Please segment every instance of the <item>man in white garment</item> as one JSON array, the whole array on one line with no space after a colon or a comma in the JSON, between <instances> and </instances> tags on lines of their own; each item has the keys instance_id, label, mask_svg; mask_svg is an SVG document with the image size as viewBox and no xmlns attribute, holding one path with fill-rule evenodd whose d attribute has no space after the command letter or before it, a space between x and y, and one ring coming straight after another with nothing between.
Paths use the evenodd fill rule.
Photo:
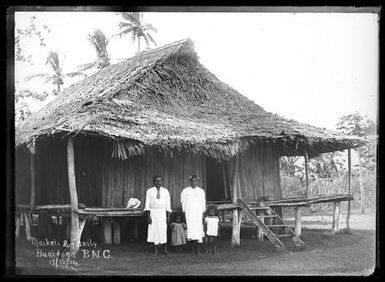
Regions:
<instances>
[{"instance_id":1,"label":"man in white garment","mask_svg":"<svg viewBox=\"0 0 385 282\"><path fill-rule=\"evenodd\" d=\"M197 186L199 178L195 175L189 176L190 182L190 186L184 189L181 194L181 199L182 209L185 214L186 221L187 227L187 240L192 241L192 252L198 254L199 254L199 243L203 242L204 233L203 224L204 214L206 210L206 202L205 191L201 188Z\"/></svg>"},{"instance_id":2,"label":"man in white garment","mask_svg":"<svg viewBox=\"0 0 385 282\"><path fill-rule=\"evenodd\" d=\"M144 211L146 211L148 223L148 233L147 242L153 242L155 250L154 255L155 257L158 253L158 248L160 245L164 245L164 254L167 255L167 227L170 221L171 208L169 191L166 188L162 187L162 182L163 178L160 176L156 176L153 178L154 186L148 189L146 193L145 206Z\"/></svg>"}]
</instances>

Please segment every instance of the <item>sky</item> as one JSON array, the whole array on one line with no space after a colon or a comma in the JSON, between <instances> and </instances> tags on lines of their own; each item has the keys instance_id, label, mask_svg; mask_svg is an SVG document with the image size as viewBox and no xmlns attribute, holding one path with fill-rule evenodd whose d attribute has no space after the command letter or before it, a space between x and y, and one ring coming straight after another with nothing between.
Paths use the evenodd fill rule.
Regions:
<instances>
[{"instance_id":1,"label":"sky","mask_svg":"<svg viewBox=\"0 0 385 282\"><path fill-rule=\"evenodd\" d=\"M143 14L143 21L151 24L159 30L153 36L159 46L186 38L193 40L200 62L221 80L268 111L292 119L324 128L335 129L339 117L356 112L377 120L378 103L378 15L371 13L193 13L161 13L149 12ZM33 57L34 65L16 62L15 69L16 90L29 89L39 91L45 90L50 91L55 87L37 80L25 82L23 78L33 73L42 73L50 71L44 64L49 50L57 50L64 61L64 72L73 72L78 65L95 60L95 53L87 39L87 34L97 28L102 30L111 39L107 49L114 63L121 59L134 56L137 49L137 44L132 43L130 35L120 38L111 36L117 33L120 16L113 12L16 12L15 17L15 28L23 28L27 26L32 15L37 15L38 23L47 25L51 31L46 37L47 46L44 48L35 42L26 42L24 47ZM30 105L35 111L45 103L35 103ZM64 88L77 80L67 79Z\"/></svg>"}]
</instances>

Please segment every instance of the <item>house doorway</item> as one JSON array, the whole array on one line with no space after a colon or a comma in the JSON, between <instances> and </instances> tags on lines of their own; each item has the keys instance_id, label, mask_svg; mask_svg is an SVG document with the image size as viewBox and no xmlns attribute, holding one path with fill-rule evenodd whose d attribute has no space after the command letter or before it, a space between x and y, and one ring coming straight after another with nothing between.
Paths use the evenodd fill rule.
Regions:
<instances>
[{"instance_id":1,"label":"house doorway","mask_svg":"<svg viewBox=\"0 0 385 282\"><path fill-rule=\"evenodd\" d=\"M226 161L218 162L215 159L207 157L206 160L206 197L208 202L215 202L226 201L231 200L229 180L228 165Z\"/></svg>"}]
</instances>

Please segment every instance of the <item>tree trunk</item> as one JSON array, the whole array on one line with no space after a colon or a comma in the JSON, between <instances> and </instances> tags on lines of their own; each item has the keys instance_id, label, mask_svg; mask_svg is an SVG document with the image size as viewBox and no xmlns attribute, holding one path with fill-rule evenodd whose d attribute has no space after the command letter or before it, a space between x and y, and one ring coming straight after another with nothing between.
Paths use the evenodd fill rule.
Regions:
<instances>
[{"instance_id":1,"label":"tree trunk","mask_svg":"<svg viewBox=\"0 0 385 282\"><path fill-rule=\"evenodd\" d=\"M59 82L57 85L57 93L58 95L61 89Z\"/></svg>"},{"instance_id":2,"label":"tree trunk","mask_svg":"<svg viewBox=\"0 0 385 282\"><path fill-rule=\"evenodd\" d=\"M365 214L366 210L365 209L365 195L363 183L362 173L361 158L359 150L357 150L358 154L359 170L359 186L361 198L361 214Z\"/></svg>"},{"instance_id":3,"label":"tree trunk","mask_svg":"<svg viewBox=\"0 0 385 282\"><path fill-rule=\"evenodd\" d=\"M140 52L140 35L138 38L138 55Z\"/></svg>"}]
</instances>

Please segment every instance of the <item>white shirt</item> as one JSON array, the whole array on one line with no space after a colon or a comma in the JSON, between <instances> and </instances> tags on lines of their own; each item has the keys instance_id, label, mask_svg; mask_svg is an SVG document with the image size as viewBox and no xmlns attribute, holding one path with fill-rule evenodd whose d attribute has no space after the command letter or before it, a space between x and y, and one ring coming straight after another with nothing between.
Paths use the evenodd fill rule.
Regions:
<instances>
[{"instance_id":1,"label":"white shirt","mask_svg":"<svg viewBox=\"0 0 385 282\"><path fill-rule=\"evenodd\" d=\"M208 217L205 218L205 221L207 225L206 234L210 236L216 236L218 235L218 231L219 219L217 216L213 217L208 216Z\"/></svg>"},{"instance_id":2,"label":"white shirt","mask_svg":"<svg viewBox=\"0 0 385 282\"><path fill-rule=\"evenodd\" d=\"M204 233L202 219L203 213L206 209L206 205L205 192L204 190L198 187L193 188L191 187L187 187L182 191L181 196L182 209L185 214L186 221L187 227L187 240L197 240L201 243L204 236Z\"/></svg>"},{"instance_id":3,"label":"white shirt","mask_svg":"<svg viewBox=\"0 0 385 282\"><path fill-rule=\"evenodd\" d=\"M206 209L206 205L205 192L202 188L198 187L192 188L191 186L184 188L181 194L181 199L182 209L184 213L188 210L193 209L198 213L202 213L207 210Z\"/></svg>"},{"instance_id":4,"label":"white shirt","mask_svg":"<svg viewBox=\"0 0 385 282\"><path fill-rule=\"evenodd\" d=\"M149 188L146 193L145 206L144 211L148 211L152 209L167 209L165 210L171 212L171 208L169 191L165 188L164 187L160 187L160 199L157 199L157 194L158 190L155 186L150 188Z\"/></svg>"}]
</instances>

